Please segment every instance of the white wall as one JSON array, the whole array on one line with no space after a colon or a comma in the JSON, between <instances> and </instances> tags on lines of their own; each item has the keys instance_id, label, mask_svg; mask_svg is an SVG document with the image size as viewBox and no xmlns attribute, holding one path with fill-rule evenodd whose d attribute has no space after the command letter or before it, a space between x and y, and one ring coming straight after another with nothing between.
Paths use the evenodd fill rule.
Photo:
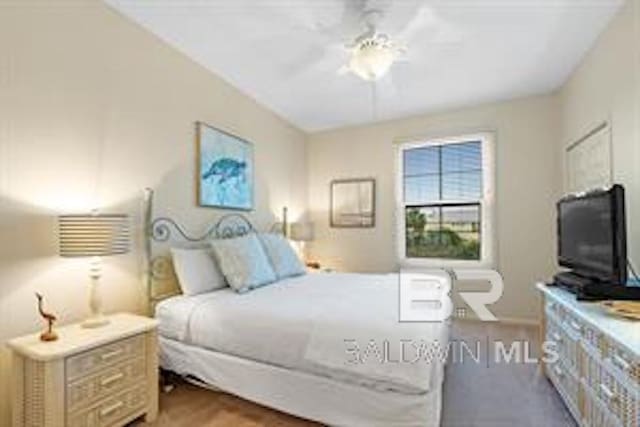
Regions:
<instances>
[{"instance_id":1,"label":"white wall","mask_svg":"<svg viewBox=\"0 0 640 427\"><path fill-rule=\"evenodd\" d=\"M46 294L48 308L58 314L63 324L85 316L89 266L82 260L61 259L56 254L55 215L62 212L84 211L98 205L109 211L126 211L140 226L140 204L143 187L156 187L160 211L172 214L190 225L193 232L222 212L195 206L195 161L194 122L199 119L237 134L254 143L256 172L256 210L252 217L263 228L273 221L283 205L288 205L293 219L306 208L305 135L201 67L97 1L49 2L0 2L0 426L8 425L8 359L2 345L8 338L37 330L42 326L36 311L34 290ZM140 232L132 254L105 259L103 282L106 311L140 311L144 305L140 258ZM98 196L94 191L98 175L102 178Z\"/></svg>"},{"instance_id":2,"label":"white wall","mask_svg":"<svg viewBox=\"0 0 640 427\"><path fill-rule=\"evenodd\" d=\"M561 136L559 148L561 155L567 145L581 136L591 127L604 120L610 120L612 129L613 181L625 184L627 200L628 247L630 256L636 269L640 268L640 0L628 0L560 92L561 120Z\"/></svg>"},{"instance_id":3,"label":"white wall","mask_svg":"<svg viewBox=\"0 0 640 427\"><path fill-rule=\"evenodd\" d=\"M394 212L394 140L411 136L442 137L487 130L496 132L496 210L497 266L506 281L504 297L493 307L497 316L505 318L532 319L538 315L533 281L552 275L554 270L555 213L554 204L558 193L560 167L557 156L557 108L555 96L542 96L466 109L454 112L410 118L372 125L325 132L309 136L307 149L309 173L309 209L316 226L316 240L309 245L309 256L329 266L345 270L367 272L385 272L397 269ZM376 227L372 229L341 229L328 227L329 183L334 178L375 177L377 181Z\"/></svg>"}]
</instances>

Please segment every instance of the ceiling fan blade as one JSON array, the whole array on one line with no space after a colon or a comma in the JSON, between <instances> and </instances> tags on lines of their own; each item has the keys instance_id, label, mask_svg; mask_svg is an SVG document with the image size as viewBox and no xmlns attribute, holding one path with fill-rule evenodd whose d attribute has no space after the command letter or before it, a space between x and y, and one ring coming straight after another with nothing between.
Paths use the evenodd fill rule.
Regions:
<instances>
[{"instance_id":1,"label":"ceiling fan blade","mask_svg":"<svg viewBox=\"0 0 640 427\"><path fill-rule=\"evenodd\" d=\"M362 22L363 13L369 8L368 4L374 0L333 0L311 1L291 1L261 2L253 0L233 0L256 3L254 8L260 9L273 15L284 31L301 31L314 34L317 39L324 39L326 43L339 41L345 43L353 39L353 37L365 29Z\"/></svg>"},{"instance_id":2,"label":"ceiling fan blade","mask_svg":"<svg viewBox=\"0 0 640 427\"><path fill-rule=\"evenodd\" d=\"M343 0L344 7L340 23L342 30L342 35L346 37L352 37L357 32L361 32L364 28L362 21L363 14L367 8L367 0Z\"/></svg>"},{"instance_id":3,"label":"ceiling fan blade","mask_svg":"<svg viewBox=\"0 0 640 427\"><path fill-rule=\"evenodd\" d=\"M337 68L345 59L342 54L343 50L339 44L331 44L324 46L316 46L309 49L302 54L294 61L285 66L284 72L291 78L295 78L308 72L312 71L328 73Z\"/></svg>"},{"instance_id":4,"label":"ceiling fan blade","mask_svg":"<svg viewBox=\"0 0 640 427\"><path fill-rule=\"evenodd\" d=\"M252 0L240 0L252 6L250 7L256 11L256 16L262 16L266 13L270 14L277 22L299 30L320 31L325 28L339 23L345 6L341 0L324 0L321 2L312 2L290 1L263 2Z\"/></svg>"},{"instance_id":5,"label":"ceiling fan blade","mask_svg":"<svg viewBox=\"0 0 640 427\"><path fill-rule=\"evenodd\" d=\"M437 21L435 13L431 7L425 5L421 7L412 19L407 24L402 31L398 32L397 38L407 43L415 39L419 32L430 26L433 26Z\"/></svg>"},{"instance_id":6,"label":"ceiling fan blade","mask_svg":"<svg viewBox=\"0 0 640 427\"><path fill-rule=\"evenodd\" d=\"M415 16L398 35L397 39L402 41L404 44L409 45L416 41L417 38L422 35L422 40L427 43L432 44L457 44L462 42L463 38L463 32L457 27L438 15L436 11L431 7L425 5L420 8Z\"/></svg>"}]
</instances>

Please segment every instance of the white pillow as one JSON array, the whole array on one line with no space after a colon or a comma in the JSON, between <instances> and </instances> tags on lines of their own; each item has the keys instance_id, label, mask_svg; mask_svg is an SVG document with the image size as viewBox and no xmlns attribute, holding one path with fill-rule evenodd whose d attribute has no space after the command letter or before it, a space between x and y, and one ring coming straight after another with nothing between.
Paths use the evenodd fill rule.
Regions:
<instances>
[{"instance_id":1,"label":"white pillow","mask_svg":"<svg viewBox=\"0 0 640 427\"><path fill-rule=\"evenodd\" d=\"M184 295L194 295L212 291L226 287L227 285L223 276L215 261L209 248L190 249L180 248L171 248L174 269Z\"/></svg>"},{"instance_id":2,"label":"white pillow","mask_svg":"<svg viewBox=\"0 0 640 427\"><path fill-rule=\"evenodd\" d=\"M260 242L254 232L244 236L235 238L214 240L211 244L218 262L220 268L230 286L239 293L243 293L275 281L277 278Z\"/></svg>"},{"instance_id":3,"label":"white pillow","mask_svg":"<svg viewBox=\"0 0 640 427\"><path fill-rule=\"evenodd\" d=\"M262 242L266 253L278 278L283 278L301 275L306 273L305 267L292 247L289 241L280 234L268 233L259 235Z\"/></svg>"}]
</instances>

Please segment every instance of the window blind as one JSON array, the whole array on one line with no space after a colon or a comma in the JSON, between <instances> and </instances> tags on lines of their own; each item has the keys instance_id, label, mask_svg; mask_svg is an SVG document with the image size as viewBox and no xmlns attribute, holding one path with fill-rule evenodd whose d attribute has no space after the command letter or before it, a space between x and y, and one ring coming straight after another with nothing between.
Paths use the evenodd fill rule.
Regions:
<instances>
[{"instance_id":1,"label":"window blind","mask_svg":"<svg viewBox=\"0 0 640 427\"><path fill-rule=\"evenodd\" d=\"M403 150L403 183L406 231L406 253L409 257L480 260L481 203L483 194L482 141L462 141L440 145L427 145Z\"/></svg>"}]
</instances>

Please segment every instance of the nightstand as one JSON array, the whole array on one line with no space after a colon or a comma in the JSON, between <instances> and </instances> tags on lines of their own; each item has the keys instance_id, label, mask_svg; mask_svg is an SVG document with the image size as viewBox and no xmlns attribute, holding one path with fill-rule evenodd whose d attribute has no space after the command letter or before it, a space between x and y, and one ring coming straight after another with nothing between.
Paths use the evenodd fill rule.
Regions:
<instances>
[{"instance_id":1,"label":"nightstand","mask_svg":"<svg viewBox=\"0 0 640 427\"><path fill-rule=\"evenodd\" d=\"M41 342L38 334L16 338L7 343L13 353L13 427L32 426L55 427L90 427L122 426L143 415L148 422L156 418L158 410L158 383L157 320L125 313L108 316L110 323L100 328L83 328L79 323L56 329L60 339L52 342Z\"/></svg>"}]
</instances>

